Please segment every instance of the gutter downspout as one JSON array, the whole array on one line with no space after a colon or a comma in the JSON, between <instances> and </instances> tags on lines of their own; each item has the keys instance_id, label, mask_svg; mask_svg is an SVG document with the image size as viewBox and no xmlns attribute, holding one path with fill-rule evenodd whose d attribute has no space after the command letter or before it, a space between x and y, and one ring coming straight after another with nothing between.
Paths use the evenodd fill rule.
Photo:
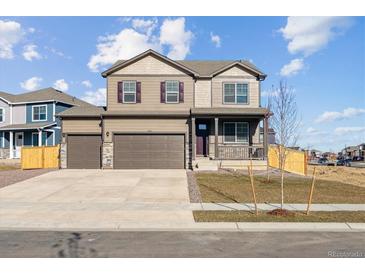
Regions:
<instances>
[{"instance_id":1,"label":"gutter downspout","mask_svg":"<svg viewBox=\"0 0 365 274\"><path fill-rule=\"evenodd\" d=\"M104 138L104 123L103 116L104 115L100 114L100 118L101 120L100 124L101 128L101 137L102 143L100 149L100 155L101 163L101 167L103 170L103 154Z\"/></svg>"}]
</instances>

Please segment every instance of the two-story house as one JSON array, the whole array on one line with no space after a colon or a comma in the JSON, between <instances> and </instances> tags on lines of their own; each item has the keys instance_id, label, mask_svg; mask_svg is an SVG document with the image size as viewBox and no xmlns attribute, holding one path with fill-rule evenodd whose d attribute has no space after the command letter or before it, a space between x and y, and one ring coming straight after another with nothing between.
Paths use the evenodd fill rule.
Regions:
<instances>
[{"instance_id":1,"label":"two-story house","mask_svg":"<svg viewBox=\"0 0 365 274\"><path fill-rule=\"evenodd\" d=\"M264 158L267 150L267 137L260 141L260 122L266 120L269 113L266 108L261 107L260 96L260 84L267 76L248 61L178 61L172 60L152 50L149 50L128 60L120 60L102 74L107 83L107 105L105 111L100 109L71 108L60 114L62 121L62 148L61 155L63 168L104 168L127 169L152 168L191 168L202 159L218 160L235 159ZM267 136L267 123L264 123L264 136Z\"/></svg>"},{"instance_id":2,"label":"two-story house","mask_svg":"<svg viewBox=\"0 0 365 274\"><path fill-rule=\"evenodd\" d=\"M93 106L89 104L65 93L51 88L48 88L20 94L12 94L4 92L0 92L0 158L20 158L21 147L26 146L52 146L60 143L60 121L56 114L74 106Z\"/></svg>"}]
</instances>

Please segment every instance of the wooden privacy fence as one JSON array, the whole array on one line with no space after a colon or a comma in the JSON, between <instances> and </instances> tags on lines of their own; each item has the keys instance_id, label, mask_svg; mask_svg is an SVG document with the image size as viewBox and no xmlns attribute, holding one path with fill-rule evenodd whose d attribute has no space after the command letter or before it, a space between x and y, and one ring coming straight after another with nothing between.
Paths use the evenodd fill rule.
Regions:
<instances>
[{"instance_id":1,"label":"wooden privacy fence","mask_svg":"<svg viewBox=\"0 0 365 274\"><path fill-rule=\"evenodd\" d=\"M283 148L285 151L285 155L286 153L285 159L284 170L288 172L294 173L307 176L307 156L306 152L287 148ZM279 146L274 145L270 145L269 147L268 154L268 162L269 166L276 168L280 168L279 161Z\"/></svg>"},{"instance_id":2,"label":"wooden privacy fence","mask_svg":"<svg viewBox=\"0 0 365 274\"><path fill-rule=\"evenodd\" d=\"M22 169L30 169L53 168L59 168L59 158L60 146L58 145L57 146L53 146L31 147L22 147L21 154L21 165Z\"/></svg>"}]
</instances>

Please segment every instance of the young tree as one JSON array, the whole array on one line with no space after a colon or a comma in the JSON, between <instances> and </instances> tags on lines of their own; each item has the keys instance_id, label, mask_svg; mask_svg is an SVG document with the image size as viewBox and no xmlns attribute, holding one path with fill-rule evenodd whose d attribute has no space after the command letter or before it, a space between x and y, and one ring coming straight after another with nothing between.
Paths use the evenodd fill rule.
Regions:
<instances>
[{"instance_id":1,"label":"young tree","mask_svg":"<svg viewBox=\"0 0 365 274\"><path fill-rule=\"evenodd\" d=\"M285 162L288 151L287 148L295 146L299 137L298 132L299 122L295 97L295 94L293 88L289 87L285 81L280 81L278 88L273 87L271 97L270 95L268 105L273 115L270 119L270 127L276 132L276 142L278 145L277 153L279 162L279 167L281 174L281 209L283 209L284 201L284 176Z\"/></svg>"}]
</instances>

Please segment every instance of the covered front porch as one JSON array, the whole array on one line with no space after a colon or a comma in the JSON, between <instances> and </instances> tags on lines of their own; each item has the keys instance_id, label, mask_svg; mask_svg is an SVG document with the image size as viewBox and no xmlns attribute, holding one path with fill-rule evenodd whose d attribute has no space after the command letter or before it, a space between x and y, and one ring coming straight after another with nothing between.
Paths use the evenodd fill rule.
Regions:
<instances>
[{"instance_id":1,"label":"covered front porch","mask_svg":"<svg viewBox=\"0 0 365 274\"><path fill-rule=\"evenodd\" d=\"M35 123L31 124L10 125L0 128L0 136L1 140L0 147L0 158L7 159L16 159L21 157L21 148L24 146L51 146L55 144L55 130L51 128L56 124L54 123Z\"/></svg>"},{"instance_id":2,"label":"covered front porch","mask_svg":"<svg viewBox=\"0 0 365 274\"><path fill-rule=\"evenodd\" d=\"M268 143L267 139L268 135L268 111L264 108L256 108L252 109L247 108L233 109L221 108L223 109L193 109L191 121L191 153L193 162L200 159L219 160L262 160L266 159ZM263 135L260 134L260 128L263 128Z\"/></svg>"}]
</instances>

